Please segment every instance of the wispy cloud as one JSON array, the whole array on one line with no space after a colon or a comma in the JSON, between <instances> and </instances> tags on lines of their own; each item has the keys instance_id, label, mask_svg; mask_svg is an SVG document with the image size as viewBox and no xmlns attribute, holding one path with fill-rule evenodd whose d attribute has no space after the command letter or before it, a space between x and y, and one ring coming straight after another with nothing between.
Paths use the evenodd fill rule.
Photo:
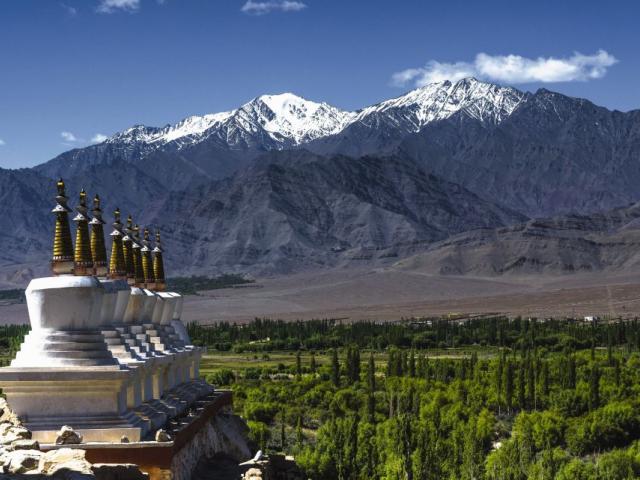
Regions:
<instances>
[{"instance_id":1,"label":"wispy cloud","mask_svg":"<svg viewBox=\"0 0 640 480\"><path fill-rule=\"evenodd\" d=\"M108 137L105 135L100 133L96 133L91 139L91 143L100 143L104 142Z\"/></svg>"},{"instance_id":2,"label":"wispy cloud","mask_svg":"<svg viewBox=\"0 0 640 480\"><path fill-rule=\"evenodd\" d=\"M133 12L137 11L140 7L140 0L101 0L101 1L96 10L101 13L113 13L119 11L124 11Z\"/></svg>"},{"instance_id":3,"label":"wispy cloud","mask_svg":"<svg viewBox=\"0 0 640 480\"><path fill-rule=\"evenodd\" d=\"M6 145L6 142L2 139L0 137L0 146L2 146Z\"/></svg>"},{"instance_id":4,"label":"wispy cloud","mask_svg":"<svg viewBox=\"0 0 640 480\"><path fill-rule=\"evenodd\" d=\"M252 0L248 0L240 10L244 13L254 15L263 15L273 12L271 11L292 12L298 12L308 7L304 2L284 0L282 1L265 1L257 2Z\"/></svg>"},{"instance_id":5,"label":"wispy cloud","mask_svg":"<svg viewBox=\"0 0 640 480\"><path fill-rule=\"evenodd\" d=\"M72 17L77 15L78 14L78 10L74 7L66 4L64 3L60 3L60 6L65 10L68 15Z\"/></svg>"},{"instance_id":6,"label":"wispy cloud","mask_svg":"<svg viewBox=\"0 0 640 480\"><path fill-rule=\"evenodd\" d=\"M62 131L60 134L63 140L66 142L72 143L81 142L82 140L75 136L72 132L66 131Z\"/></svg>"},{"instance_id":7,"label":"wispy cloud","mask_svg":"<svg viewBox=\"0 0 640 480\"><path fill-rule=\"evenodd\" d=\"M428 62L424 67L407 69L393 74L391 81L395 86L404 86L411 83L418 87L431 83L447 80L456 81L466 77L474 76L478 78L514 84L534 82L542 82L546 83L559 82L584 81L601 78L606 74L608 68L618 62L616 58L604 50L600 50L592 55L586 55L576 52L571 57L563 58L546 57L528 58L517 55L490 55L483 53L477 54L473 62L465 62L445 63L434 61Z\"/></svg>"}]
</instances>

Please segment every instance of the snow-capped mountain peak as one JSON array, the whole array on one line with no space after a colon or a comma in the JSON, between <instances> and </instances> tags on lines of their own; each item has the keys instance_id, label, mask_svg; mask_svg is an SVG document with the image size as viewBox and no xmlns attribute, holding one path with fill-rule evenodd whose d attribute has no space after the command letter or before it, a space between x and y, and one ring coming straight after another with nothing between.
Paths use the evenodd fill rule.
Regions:
<instances>
[{"instance_id":1,"label":"snow-capped mountain peak","mask_svg":"<svg viewBox=\"0 0 640 480\"><path fill-rule=\"evenodd\" d=\"M310 101L289 92L276 95L263 95L252 100L236 110L199 116L188 117L173 125L168 125L162 128L135 126L114 135L107 142L140 143L162 145L176 141L176 147L181 148L187 145L199 142L216 134L231 145L248 143L247 135L266 135L282 147L293 146L339 132L355 115L351 112L346 112L327 104Z\"/></svg>"},{"instance_id":2,"label":"snow-capped mountain peak","mask_svg":"<svg viewBox=\"0 0 640 480\"><path fill-rule=\"evenodd\" d=\"M411 91L402 96L391 99L366 108L360 111L354 120L366 123L372 115L382 115L399 117L396 121L407 126L410 130L417 131L429 123L447 118L461 110L468 115L479 120L494 123L498 123L510 115L528 95L510 87L504 87L480 81L474 78L466 78L456 82L446 81L429 84Z\"/></svg>"},{"instance_id":3,"label":"snow-capped mountain peak","mask_svg":"<svg viewBox=\"0 0 640 480\"><path fill-rule=\"evenodd\" d=\"M259 96L235 110L186 118L175 124L159 128L138 125L112 136L106 143L118 143L134 147L142 157L158 148L181 149L210 139L234 149L257 148L263 150L291 148L340 133L352 124L375 128L383 124L406 133L416 132L431 122L446 119L459 111L482 122L497 124L509 116L530 94L513 89L479 81L473 78L467 78L456 82L445 81L431 84L411 91L399 97L387 100L355 112L345 111L323 102L314 102L291 93Z\"/></svg>"},{"instance_id":4,"label":"snow-capped mountain peak","mask_svg":"<svg viewBox=\"0 0 640 480\"><path fill-rule=\"evenodd\" d=\"M291 93L284 93L275 95L263 95L256 98L239 109L247 115L247 119L258 123L261 127L273 140L286 142L296 145L339 132L353 117L353 113L344 111L323 102L319 103L307 100Z\"/></svg>"}]
</instances>

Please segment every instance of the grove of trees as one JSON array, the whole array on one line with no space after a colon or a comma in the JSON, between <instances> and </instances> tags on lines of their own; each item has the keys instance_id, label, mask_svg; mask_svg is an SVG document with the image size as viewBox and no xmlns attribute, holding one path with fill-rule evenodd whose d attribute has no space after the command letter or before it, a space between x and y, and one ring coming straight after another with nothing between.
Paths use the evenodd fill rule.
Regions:
<instances>
[{"instance_id":1,"label":"grove of trees","mask_svg":"<svg viewBox=\"0 0 640 480\"><path fill-rule=\"evenodd\" d=\"M292 453L311 479L480 479L503 480L548 479L628 479L640 477L640 360L637 321L591 325L565 320L538 321L495 318L456 324L449 321L343 324L336 322L285 323L260 320L247 326L220 325L210 329L191 326L190 331L201 343L241 352L291 349L296 352L286 370L254 369L249 377L241 372L226 372L226 382L233 386L236 408L248 420L254 440L260 447ZM220 372L216 372L211 380L220 382Z\"/></svg>"}]
</instances>

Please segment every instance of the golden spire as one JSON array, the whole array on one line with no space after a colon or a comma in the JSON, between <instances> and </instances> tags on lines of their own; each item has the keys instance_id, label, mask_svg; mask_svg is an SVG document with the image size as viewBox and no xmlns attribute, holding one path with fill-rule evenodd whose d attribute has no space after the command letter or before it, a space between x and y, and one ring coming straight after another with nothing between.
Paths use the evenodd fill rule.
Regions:
<instances>
[{"instance_id":1,"label":"golden spire","mask_svg":"<svg viewBox=\"0 0 640 480\"><path fill-rule=\"evenodd\" d=\"M73 219L77 224L74 260L75 266L74 271L75 275L90 275L93 273L92 269L93 265L91 253L87 214L86 197L86 192L82 189L79 196L79 205L75 208L78 213Z\"/></svg>"},{"instance_id":2,"label":"golden spire","mask_svg":"<svg viewBox=\"0 0 640 480\"><path fill-rule=\"evenodd\" d=\"M127 225L125 231L125 235L122 240L123 245L124 259L125 271L129 284L135 284L135 268L133 250L133 238L134 234L132 218L130 214L127 219Z\"/></svg>"},{"instance_id":3,"label":"golden spire","mask_svg":"<svg viewBox=\"0 0 640 480\"><path fill-rule=\"evenodd\" d=\"M133 228L134 236L132 242L133 257L134 273L134 284L140 286L144 285L144 277L142 261L141 246L139 236L139 228L137 224Z\"/></svg>"},{"instance_id":4,"label":"golden spire","mask_svg":"<svg viewBox=\"0 0 640 480\"><path fill-rule=\"evenodd\" d=\"M73 247L69 223L68 214L71 210L67 205L68 198L65 194L65 185L63 179L58 179L57 186L56 206L51 212L56 214L52 261L51 263L53 274L69 274L73 273L74 265Z\"/></svg>"},{"instance_id":5,"label":"golden spire","mask_svg":"<svg viewBox=\"0 0 640 480\"><path fill-rule=\"evenodd\" d=\"M112 248L109 268L110 272L109 274L110 278L123 279L127 279L127 274L125 266L125 259L123 245L123 239L122 224L120 220L121 215L120 211L117 207L114 213L114 220L113 224L114 229L110 235L112 238Z\"/></svg>"},{"instance_id":6,"label":"golden spire","mask_svg":"<svg viewBox=\"0 0 640 480\"><path fill-rule=\"evenodd\" d=\"M153 251L154 255L153 260L153 269L155 280L156 290L160 291L164 290L166 286L165 279L163 260L162 254L163 252L161 245L160 232L156 230L156 245Z\"/></svg>"},{"instance_id":7,"label":"golden spire","mask_svg":"<svg viewBox=\"0 0 640 480\"><path fill-rule=\"evenodd\" d=\"M144 231L143 246L141 250L142 258L142 266L144 278L147 288L151 289L155 289L155 281L153 269L153 265L151 256L150 239L150 233L148 228L145 228Z\"/></svg>"},{"instance_id":8,"label":"golden spire","mask_svg":"<svg viewBox=\"0 0 640 480\"><path fill-rule=\"evenodd\" d=\"M92 226L91 231L90 244L95 276L104 277L107 275L107 257L104 236L104 231L103 226L105 223L102 217L102 211L100 207L100 197L96 194L93 200L93 207L92 212L93 216L89 224Z\"/></svg>"}]
</instances>

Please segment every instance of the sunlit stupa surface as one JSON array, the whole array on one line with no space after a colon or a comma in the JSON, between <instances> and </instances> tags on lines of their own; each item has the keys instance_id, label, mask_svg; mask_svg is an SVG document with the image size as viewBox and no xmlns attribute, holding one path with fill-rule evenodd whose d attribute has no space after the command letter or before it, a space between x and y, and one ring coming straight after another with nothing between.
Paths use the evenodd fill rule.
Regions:
<instances>
[{"instance_id":1,"label":"sunlit stupa surface","mask_svg":"<svg viewBox=\"0 0 640 480\"><path fill-rule=\"evenodd\" d=\"M105 241L103 213L99 196L94 196L90 210L85 190L81 190L73 219L63 180L58 180L57 187L53 249L51 265L53 276L33 279L25 291L31 328L11 365L0 370L0 383L10 405L40 443L53 443L61 426L70 425L83 436L85 442L120 442L124 436L131 442L147 438L171 418L184 412L198 398L211 393L212 387L199 380L200 349L193 346L180 319L183 299L179 294L166 291L161 233L137 227L130 215L123 226L120 209L114 211L109 250ZM75 245L72 240L70 219L76 224Z\"/></svg>"}]
</instances>

